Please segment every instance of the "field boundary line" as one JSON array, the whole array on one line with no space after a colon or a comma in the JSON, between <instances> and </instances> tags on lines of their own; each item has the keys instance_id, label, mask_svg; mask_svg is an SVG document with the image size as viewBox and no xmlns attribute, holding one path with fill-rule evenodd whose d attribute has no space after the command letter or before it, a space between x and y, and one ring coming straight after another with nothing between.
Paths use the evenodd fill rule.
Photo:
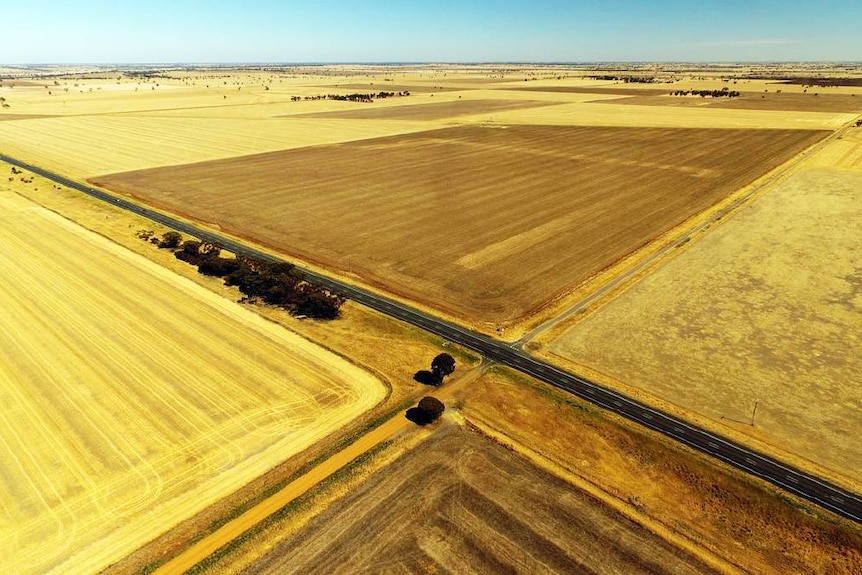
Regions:
<instances>
[{"instance_id":1,"label":"field boundary line","mask_svg":"<svg viewBox=\"0 0 862 575\"><path fill-rule=\"evenodd\" d=\"M390 417L375 427L370 428L351 443L331 455L289 482L275 493L245 511L156 568L155 575L168 575L186 572L261 523L300 497L312 491L322 483L364 455L403 432L418 427L404 416L399 407ZM458 378L429 393L431 395L448 399L453 393L481 375L489 365L486 361L471 369Z\"/></svg>"},{"instance_id":2,"label":"field boundary line","mask_svg":"<svg viewBox=\"0 0 862 575\"><path fill-rule=\"evenodd\" d=\"M683 550L721 573L728 575L742 575L744 571L706 547L699 546L694 542L655 519L639 511L617 497L610 494L597 485L578 476L561 465L517 441L493 427L490 423L475 416L464 417L467 425L491 441L527 459L538 468L584 492L589 496L662 539Z\"/></svg>"},{"instance_id":3,"label":"field boundary line","mask_svg":"<svg viewBox=\"0 0 862 575\"><path fill-rule=\"evenodd\" d=\"M714 225L718 225L767 192L776 184L788 177L804 163L854 126L851 121L800 152L789 160L732 193L702 212L693 216L640 248L581 284L585 286L598 279L598 284L581 298L562 308L559 313L538 324L511 344L515 347L520 348L578 314L585 316L590 306L597 302L602 304L626 291L634 285L645 275L678 252L677 248L684 247ZM615 274L613 268L619 265L625 266L628 259L629 267ZM602 282L600 277L609 274L608 279ZM641 258L637 255L642 251L646 252ZM580 286L575 286L573 292L578 290ZM656 244L655 249L649 249Z\"/></svg>"}]
</instances>

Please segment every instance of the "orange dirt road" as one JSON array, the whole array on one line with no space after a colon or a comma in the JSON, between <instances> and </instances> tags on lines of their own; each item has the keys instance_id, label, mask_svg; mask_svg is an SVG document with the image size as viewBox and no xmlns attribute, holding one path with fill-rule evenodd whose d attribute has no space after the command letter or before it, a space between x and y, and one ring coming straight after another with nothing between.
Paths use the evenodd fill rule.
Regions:
<instances>
[{"instance_id":1,"label":"orange dirt road","mask_svg":"<svg viewBox=\"0 0 862 575\"><path fill-rule=\"evenodd\" d=\"M275 494L224 525L157 569L154 575L173 575L186 572L203 560L293 501L365 453L404 430L417 426L405 418L403 412L398 414L367 433L353 443L287 485ZM445 400L451 397L454 391L480 375L486 366L482 365L457 380L451 381L446 386L432 394L439 399Z\"/></svg>"}]
</instances>

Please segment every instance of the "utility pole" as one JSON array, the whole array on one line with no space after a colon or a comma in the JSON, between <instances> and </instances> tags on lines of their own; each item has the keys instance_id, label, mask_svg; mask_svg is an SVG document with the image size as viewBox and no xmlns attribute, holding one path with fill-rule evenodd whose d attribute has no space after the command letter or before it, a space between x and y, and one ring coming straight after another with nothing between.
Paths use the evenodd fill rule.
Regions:
<instances>
[{"instance_id":1,"label":"utility pole","mask_svg":"<svg viewBox=\"0 0 862 575\"><path fill-rule=\"evenodd\" d=\"M760 401L756 400L754 406L752 413L750 425L754 426L756 412L759 402Z\"/></svg>"}]
</instances>

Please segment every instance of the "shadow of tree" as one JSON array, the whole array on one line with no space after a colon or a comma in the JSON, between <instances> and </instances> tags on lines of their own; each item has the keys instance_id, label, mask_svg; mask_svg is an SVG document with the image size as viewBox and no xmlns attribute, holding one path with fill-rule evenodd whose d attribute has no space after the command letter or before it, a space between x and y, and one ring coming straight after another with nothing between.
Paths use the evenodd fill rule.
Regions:
<instances>
[{"instance_id":1,"label":"shadow of tree","mask_svg":"<svg viewBox=\"0 0 862 575\"><path fill-rule=\"evenodd\" d=\"M427 412L417 407L413 407L406 410L405 416L408 420L418 425L423 426L428 424L432 422L431 418Z\"/></svg>"},{"instance_id":2,"label":"shadow of tree","mask_svg":"<svg viewBox=\"0 0 862 575\"><path fill-rule=\"evenodd\" d=\"M420 370L415 373L413 379L418 382L425 385L433 386L437 387L442 383L442 379L438 373L427 370Z\"/></svg>"}]
</instances>

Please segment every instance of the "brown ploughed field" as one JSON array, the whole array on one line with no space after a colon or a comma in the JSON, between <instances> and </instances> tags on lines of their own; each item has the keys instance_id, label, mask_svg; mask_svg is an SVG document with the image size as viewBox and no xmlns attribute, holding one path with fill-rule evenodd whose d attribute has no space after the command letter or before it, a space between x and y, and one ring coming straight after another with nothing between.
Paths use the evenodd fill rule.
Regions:
<instances>
[{"instance_id":1,"label":"brown ploughed field","mask_svg":"<svg viewBox=\"0 0 862 575\"><path fill-rule=\"evenodd\" d=\"M744 92L738 98L717 98L693 96L669 96L666 91L661 95L649 95L613 100L601 100L601 103L611 103L627 105L688 106L705 106L713 108L757 110L825 112L862 112L862 95L838 94L825 95L821 93L779 93L771 91L766 93Z\"/></svg>"},{"instance_id":2,"label":"brown ploughed field","mask_svg":"<svg viewBox=\"0 0 862 575\"><path fill-rule=\"evenodd\" d=\"M534 87L512 86L501 86L501 89L535 92L569 93L576 94L592 94L632 96L653 96L667 93L668 90L663 88L638 88L616 87L592 86L548 86Z\"/></svg>"},{"instance_id":3,"label":"brown ploughed field","mask_svg":"<svg viewBox=\"0 0 862 575\"><path fill-rule=\"evenodd\" d=\"M368 107L363 109L302 114L302 117L311 117L356 120L360 119L373 120L412 120L429 121L461 116L513 110L542 106L552 105L556 102L531 101L527 100L454 100L429 104L380 107Z\"/></svg>"},{"instance_id":4,"label":"brown ploughed field","mask_svg":"<svg viewBox=\"0 0 862 575\"><path fill-rule=\"evenodd\" d=\"M634 250L745 185L827 135L827 131L773 130L611 128L521 125L505 127L467 126L95 177L96 184L235 234L420 302L467 321L482 322L485 327L517 321Z\"/></svg>"},{"instance_id":5,"label":"brown ploughed field","mask_svg":"<svg viewBox=\"0 0 862 575\"><path fill-rule=\"evenodd\" d=\"M271 552L248 569L247 573L430 573L435 572L472 573L712 573L711 569L581 492L532 466L528 461L478 435L451 427L437 430L435 436L372 477L357 490L333 506L301 532L273 548Z\"/></svg>"}]
</instances>

